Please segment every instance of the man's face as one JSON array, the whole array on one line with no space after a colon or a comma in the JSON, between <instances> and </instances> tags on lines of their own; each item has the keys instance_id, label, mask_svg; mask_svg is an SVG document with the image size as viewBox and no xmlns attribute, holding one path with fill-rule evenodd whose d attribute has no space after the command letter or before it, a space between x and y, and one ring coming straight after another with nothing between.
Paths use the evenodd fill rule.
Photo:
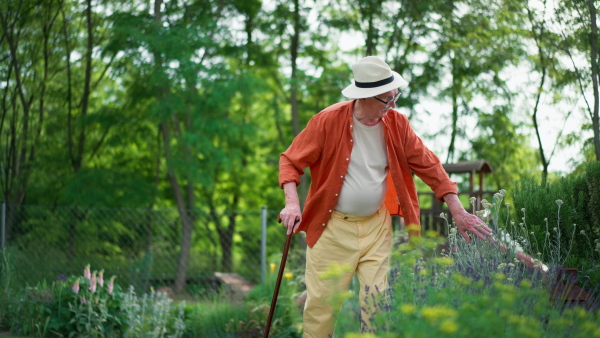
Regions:
<instances>
[{"instance_id":1,"label":"man's face","mask_svg":"<svg viewBox=\"0 0 600 338\"><path fill-rule=\"evenodd\" d=\"M383 109L387 110L387 109L396 107L395 103L399 96L400 92L397 90L392 90L374 97L373 98L379 102L384 105Z\"/></svg>"}]
</instances>

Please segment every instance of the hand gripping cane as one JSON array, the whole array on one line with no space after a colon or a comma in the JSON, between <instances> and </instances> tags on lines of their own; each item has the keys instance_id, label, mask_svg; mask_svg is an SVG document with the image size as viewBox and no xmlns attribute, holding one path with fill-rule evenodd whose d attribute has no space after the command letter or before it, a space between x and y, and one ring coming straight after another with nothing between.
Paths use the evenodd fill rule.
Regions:
<instances>
[{"instance_id":1,"label":"hand gripping cane","mask_svg":"<svg viewBox=\"0 0 600 338\"><path fill-rule=\"evenodd\" d=\"M286 241L279 270L275 288L272 300L265 330L263 338L268 338L269 333L274 313L276 306L278 295L283 274L290 245L292 236L293 236L293 231L287 236ZM295 220L298 221L298 219Z\"/></svg>"}]
</instances>

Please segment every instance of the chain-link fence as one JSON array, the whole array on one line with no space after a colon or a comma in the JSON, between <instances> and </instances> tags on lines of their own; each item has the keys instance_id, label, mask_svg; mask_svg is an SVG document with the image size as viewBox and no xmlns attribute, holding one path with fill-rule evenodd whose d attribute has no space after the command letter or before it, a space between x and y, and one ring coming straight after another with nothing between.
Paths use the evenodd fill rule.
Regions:
<instances>
[{"instance_id":1,"label":"chain-link fence","mask_svg":"<svg viewBox=\"0 0 600 338\"><path fill-rule=\"evenodd\" d=\"M13 283L33 285L43 280L54 280L63 276L80 275L85 265L90 264L93 270L105 270L105 276L117 275L120 285L133 285L146 290L149 286L172 285L185 268L185 281L188 291L197 292L212 286L215 272L235 272L254 284L260 282L268 257L281 251L278 245L266 248L267 238L273 243L283 243L285 239L284 229L277 225L277 213L264 210L186 210L184 216L190 224L187 231L178 210L156 210L73 207L17 206L2 204L2 274ZM187 263L181 257L187 248L189 253Z\"/></svg>"}]
</instances>

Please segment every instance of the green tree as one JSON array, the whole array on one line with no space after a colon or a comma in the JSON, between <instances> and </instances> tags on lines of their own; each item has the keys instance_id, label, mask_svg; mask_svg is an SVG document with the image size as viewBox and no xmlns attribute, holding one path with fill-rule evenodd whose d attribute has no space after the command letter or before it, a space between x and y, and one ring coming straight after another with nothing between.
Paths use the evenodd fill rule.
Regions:
<instances>
[{"instance_id":1,"label":"green tree","mask_svg":"<svg viewBox=\"0 0 600 338\"><path fill-rule=\"evenodd\" d=\"M36 148L39 144L48 107L47 88L56 70L56 51L53 45L56 35L57 18L62 9L61 4L53 1L43 3L21 0L4 2L0 6L0 25L1 30L0 43L3 62L0 63L0 76L3 84L2 92L0 130L1 144L0 148L1 178L2 192L4 200L13 205L20 205L24 202L36 158ZM13 234L13 216L8 215L7 234L9 239Z\"/></svg>"},{"instance_id":2,"label":"green tree","mask_svg":"<svg viewBox=\"0 0 600 338\"><path fill-rule=\"evenodd\" d=\"M466 159L485 159L489 161L493 169L493 173L487 181L488 186L484 190L491 191L497 191L501 189L510 189L520 178L529 176L536 171L536 167L535 150L527 146L528 136L523 134L518 131L520 126L514 123L510 117L511 112L511 108L506 106L498 106L494 108L492 113L479 112L478 128L481 133L477 138L471 141L472 151Z\"/></svg>"},{"instance_id":3,"label":"green tree","mask_svg":"<svg viewBox=\"0 0 600 338\"><path fill-rule=\"evenodd\" d=\"M600 124L599 119L600 99L598 78L599 76L598 55L597 1L592 0L565 0L559 2L555 10L554 20L559 28L559 33L562 37L559 47L567 54L572 64L572 76L577 83L581 94L584 99L591 124L593 135L592 142L596 161L600 161ZM591 85L592 97L590 100L588 91ZM583 64L577 60L587 60Z\"/></svg>"}]
</instances>

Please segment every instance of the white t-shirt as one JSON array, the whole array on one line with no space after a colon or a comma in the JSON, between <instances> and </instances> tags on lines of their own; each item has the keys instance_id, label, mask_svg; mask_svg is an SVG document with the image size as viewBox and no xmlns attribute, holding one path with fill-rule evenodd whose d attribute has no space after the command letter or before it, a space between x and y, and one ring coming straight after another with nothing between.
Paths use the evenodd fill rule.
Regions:
<instances>
[{"instance_id":1,"label":"white t-shirt","mask_svg":"<svg viewBox=\"0 0 600 338\"><path fill-rule=\"evenodd\" d=\"M389 170L383 122L372 126L366 126L353 117L354 124L353 133L354 143L348 168L335 210L356 216L368 216L376 213L384 202L387 189L387 175Z\"/></svg>"}]
</instances>

